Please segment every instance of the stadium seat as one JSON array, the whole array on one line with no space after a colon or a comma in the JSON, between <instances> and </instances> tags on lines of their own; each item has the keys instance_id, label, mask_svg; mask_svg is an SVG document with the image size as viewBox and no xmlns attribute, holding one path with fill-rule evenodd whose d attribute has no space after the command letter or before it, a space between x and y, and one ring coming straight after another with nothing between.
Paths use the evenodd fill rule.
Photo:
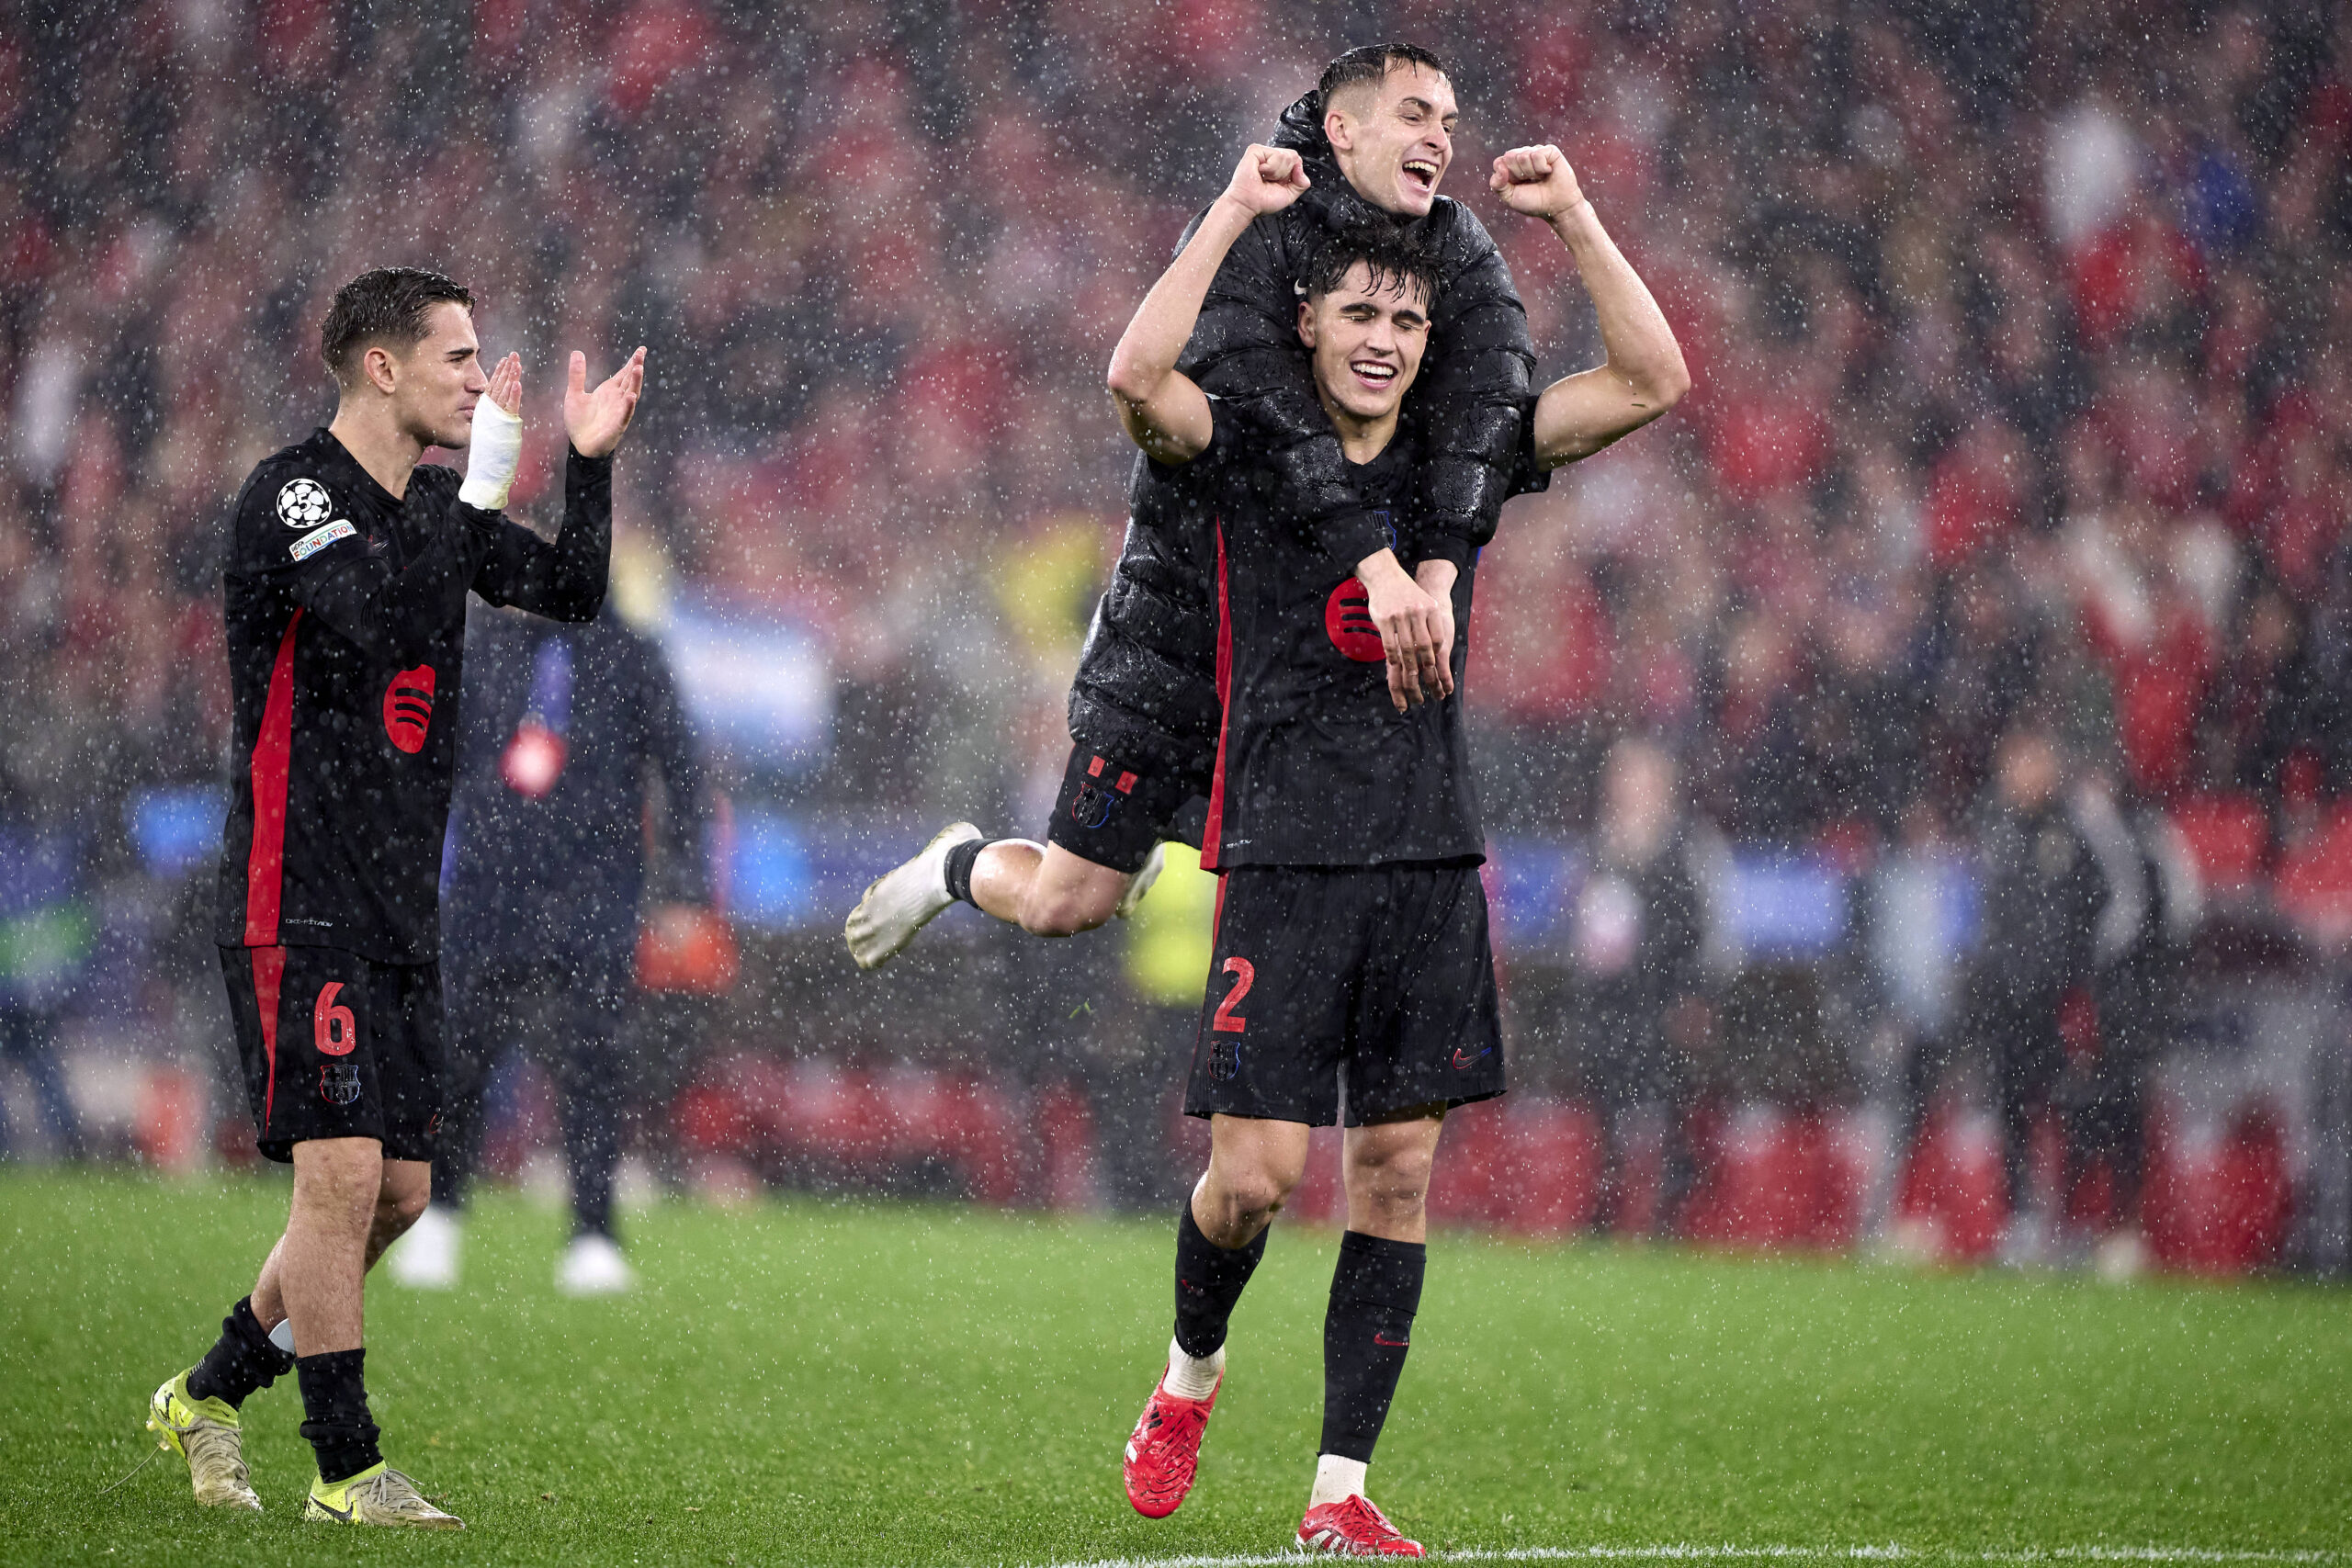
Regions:
<instances>
[{"instance_id":1,"label":"stadium seat","mask_svg":"<svg viewBox=\"0 0 2352 1568\"><path fill-rule=\"evenodd\" d=\"M1753 1102L1736 1109L1716 1142L1713 1158L1702 1169L1684 1229L1692 1239L1729 1246L1772 1248L1841 1247L1850 1242L1858 1227L1867 1170L1860 1167L1839 1114L1821 1111L1793 1112Z\"/></svg>"},{"instance_id":2,"label":"stadium seat","mask_svg":"<svg viewBox=\"0 0 2352 1568\"><path fill-rule=\"evenodd\" d=\"M2159 1103L2150 1118L2142 1219L2152 1254L2165 1268L2210 1275L2233 1275L2274 1265L2281 1259L2292 1200L2283 1132L2276 1111L2265 1102L2247 1105L2222 1125L2190 1128L2173 1108Z\"/></svg>"},{"instance_id":3,"label":"stadium seat","mask_svg":"<svg viewBox=\"0 0 2352 1568\"><path fill-rule=\"evenodd\" d=\"M2303 931L2332 948L2352 940L2352 801L2331 806L2314 832L2284 852L2274 891L2279 906Z\"/></svg>"},{"instance_id":4,"label":"stadium seat","mask_svg":"<svg viewBox=\"0 0 2352 1568\"><path fill-rule=\"evenodd\" d=\"M2255 889L2269 849L2269 819L2260 801L2247 793L2227 793L2186 797L2173 807L2171 816L2206 890L2223 898L2245 897Z\"/></svg>"},{"instance_id":5,"label":"stadium seat","mask_svg":"<svg viewBox=\"0 0 2352 1568\"><path fill-rule=\"evenodd\" d=\"M1936 1253L1947 1261L1981 1261L1996 1250L2007 1218L1998 1132L1990 1114L1978 1111L1957 1112L1946 1108L1928 1116L1912 1150L1898 1189L1894 1213L1899 1224L1919 1227L1934 1236Z\"/></svg>"},{"instance_id":6,"label":"stadium seat","mask_svg":"<svg viewBox=\"0 0 2352 1568\"><path fill-rule=\"evenodd\" d=\"M205 1134L209 1107L205 1082L196 1074L177 1065L152 1066L143 1076L138 1098L134 1144L143 1163L154 1169L185 1174L198 1168L205 1156Z\"/></svg>"},{"instance_id":7,"label":"stadium seat","mask_svg":"<svg viewBox=\"0 0 2352 1568\"><path fill-rule=\"evenodd\" d=\"M1580 1230L1589 1223L1597 1206L1600 1136L1591 1111L1578 1103L1513 1096L1506 1101L1498 1183L1508 1200L1498 1218L1504 1227L1527 1235L1555 1236Z\"/></svg>"},{"instance_id":8,"label":"stadium seat","mask_svg":"<svg viewBox=\"0 0 2352 1568\"><path fill-rule=\"evenodd\" d=\"M1059 1212L1084 1212L1099 1205L1100 1194L1096 1170L1096 1137L1094 1119L1086 1097L1072 1084L1058 1082L1040 1089L1035 1100L1035 1139L1042 1161L1041 1195L1046 1206Z\"/></svg>"}]
</instances>

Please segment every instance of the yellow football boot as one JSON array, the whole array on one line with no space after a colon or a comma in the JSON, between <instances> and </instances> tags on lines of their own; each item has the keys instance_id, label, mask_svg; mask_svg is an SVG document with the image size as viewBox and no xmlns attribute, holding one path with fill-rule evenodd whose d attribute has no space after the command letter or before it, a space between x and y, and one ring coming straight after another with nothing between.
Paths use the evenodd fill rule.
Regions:
<instances>
[{"instance_id":1,"label":"yellow football boot","mask_svg":"<svg viewBox=\"0 0 2352 1568\"><path fill-rule=\"evenodd\" d=\"M180 1455L188 1464L195 1501L199 1505L260 1510L262 1503L249 1483L249 1472L242 1457L239 1412L218 1398L194 1399L187 1391L187 1377L193 1367L161 1384L152 1398L147 1427L158 1436L162 1448Z\"/></svg>"},{"instance_id":2,"label":"yellow football boot","mask_svg":"<svg viewBox=\"0 0 2352 1568\"><path fill-rule=\"evenodd\" d=\"M464 1529L462 1520L433 1506L421 1494L410 1477L380 1461L345 1481L330 1483L314 1475L304 1511L305 1519L356 1524L447 1529Z\"/></svg>"}]
</instances>

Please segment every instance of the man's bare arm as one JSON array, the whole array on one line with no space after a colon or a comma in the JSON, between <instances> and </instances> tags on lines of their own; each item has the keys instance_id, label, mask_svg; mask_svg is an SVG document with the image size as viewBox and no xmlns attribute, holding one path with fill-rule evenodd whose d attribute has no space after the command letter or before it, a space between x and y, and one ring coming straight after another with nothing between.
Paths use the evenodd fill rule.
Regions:
<instances>
[{"instance_id":1,"label":"man's bare arm","mask_svg":"<svg viewBox=\"0 0 2352 1568\"><path fill-rule=\"evenodd\" d=\"M1208 400L1197 385L1176 369L1209 288L1229 249L1258 216L1287 208L1309 185L1296 152L1254 144L1245 152L1228 186L1204 217L1188 243L1148 294L1114 352L1106 382L1125 432L1153 460L1170 465L1187 462L1207 447L1214 431Z\"/></svg>"},{"instance_id":2,"label":"man's bare arm","mask_svg":"<svg viewBox=\"0 0 2352 1568\"><path fill-rule=\"evenodd\" d=\"M1544 220L1571 250L1591 299L1607 357L1603 365L1555 381L1539 395L1534 413L1534 449L1538 465L1547 469L1588 457L1666 412L1690 388L1690 376L1673 333L1646 287L1610 238L1558 148L1547 145L1512 150L1496 159L1489 186L1514 210Z\"/></svg>"}]
</instances>

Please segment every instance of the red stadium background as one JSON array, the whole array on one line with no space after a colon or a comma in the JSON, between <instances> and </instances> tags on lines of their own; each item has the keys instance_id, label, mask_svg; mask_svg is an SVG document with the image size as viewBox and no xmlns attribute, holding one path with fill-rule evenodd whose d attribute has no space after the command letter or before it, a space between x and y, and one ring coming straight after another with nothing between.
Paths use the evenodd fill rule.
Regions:
<instances>
[{"instance_id":1,"label":"red stadium background","mask_svg":"<svg viewBox=\"0 0 2352 1568\"><path fill-rule=\"evenodd\" d=\"M619 471L623 598L670 645L729 802L712 852L740 952L669 953L642 1009L635 1143L644 1170L720 1195L786 1183L1080 1206L1170 1202L1198 1140L1172 1107L1192 1036L1198 892L1171 877L1161 917L1059 945L1020 942L960 911L889 971L857 975L837 934L858 886L950 818L1035 833L1062 757L1061 697L1119 533L1126 458L1101 387L1110 345L1193 209L1339 48L1408 36L1450 59L1465 118L1446 192L1476 209L1510 256L1549 377L1594 361L1598 338L1565 253L1487 197L1480 171L1503 147L1555 141L1668 311L1696 378L1674 415L1507 511L1470 630L1516 1095L1460 1115L1434 1203L1448 1221L1547 1233L1665 1228L1696 1241L1996 1257L2007 1231L1984 1036L1968 1021L2002 738L2027 725L2055 736L2074 810L2106 803L2193 874L2153 1031L2121 1061L2112 989L2086 972L2060 1019L2066 1062L2031 1134L2030 1185L2066 1244L2047 1256L2216 1270L2352 1268L2352 37L2317 7L1801 4L1307 5L1288 0L1019 0L772 8L705 0L440 0L373 21L322 0L150 4L0 28L0 991L9 1151L188 1165L250 1158L204 927L227 721L217 581L228 492L254 460L327 417L315 331L335 285L369 264L430 264L472 287L485 348L523 353L536 430L517 502L549 511L559 352L652 345L647 405ZM1626 951L1608 759L1635 736L1677 760L1663 797L1701 897L1697 953L1633 1043L1603 1049L1585 1025ZM493 1085L493 1164L514 1174L553 1134L545 1080L516 1066ZM2135 1213L2116 1192L2122 1104L2144 1111L2145 1182ZM1328 1152L1296 1206L1334 1213Z\"/></svg>"}]
</instances>

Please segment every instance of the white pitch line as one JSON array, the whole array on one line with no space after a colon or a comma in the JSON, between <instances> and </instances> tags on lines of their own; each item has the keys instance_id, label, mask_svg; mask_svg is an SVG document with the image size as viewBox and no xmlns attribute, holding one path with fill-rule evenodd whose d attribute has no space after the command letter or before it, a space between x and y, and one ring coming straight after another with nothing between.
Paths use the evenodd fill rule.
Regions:
<instances>
[{"instance_id":1,"label":"white pitch line","mask_svg":"<svg viewBox=\"0 0 2352 1568\"><path fill-rule=\"evenodd\" d=\"M2348 1562L2346 1553L2328 1551L2213 1549L2188 1547L2075 1547L1973 1551L1963 1549L1912 1549L1894 1543L1847 1547L1755 1546L1669 1543L1640 1546L1544 1547L1431 1551L1431 1561L1521 1562L1758 1560L1787 1559L1864 1562L1917 1559L1997 1563L2081 1562L2172 1564L2271 1563L2324 1565ZM1307 1558L1299 1551L1279 1553L1132 1557L1048 1563L1042 1568L1298 1568Z\"/></svg>"}]
</instances>

